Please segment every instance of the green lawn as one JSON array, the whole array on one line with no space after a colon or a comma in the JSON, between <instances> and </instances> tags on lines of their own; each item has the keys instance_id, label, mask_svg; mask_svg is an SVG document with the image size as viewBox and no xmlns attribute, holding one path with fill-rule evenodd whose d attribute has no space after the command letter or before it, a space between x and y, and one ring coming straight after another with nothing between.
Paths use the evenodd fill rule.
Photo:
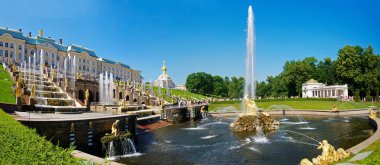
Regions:
<instances>
[{"instance_id":1,"label":"green lawn","mask_svg":"<svg viewBox=\"0 0 380 165\"><path fill-rule=\"evenodd\" d=\"M0 65L0 102L2 103L6 103L15 104L15 102L16 102L14 93L11 87L12 85L12 81L9 74L8 73L3 67L4 66Z\"/></svg>"},{"instance_id":2,"label":"green lawn","mask_svg":"<svg viewBox=\"0 0 380 165\"><path fill-rule=\"evenodd\" d=\"M0 109L0 151L0 164L23 164L27 165L32 164L82 164L86 163L78 159L73 158L70 154L73 149L64 149L51 143L44 138L39 136L34 129L27 128L10 116Z\"/></svg>"},{"instance_id":3,"label":"green lawn","mask_svg":"<svg viewBox=\"0 0 380 165\"><path fill-rule=\"evenodd\" d=\"M175 89L169 89L161 88L161 94L166 93L170 93L178 97L179 96L183 98L190 99L194 100L194 98L201 100L205 99L209 99L209 97L198 94L192 93L188 91L181 90ZM164 96L164 99L169 102L173 101L171 100L173 99L167 96ZM153 87L153 91L158 95L158 87ZM149 86L148 86L145 88L149 88Z\"/></svg>"},{"instance_id":4,"label":"green lawn","mask_svg":"<svg viewBox=\"0 0 380 165\"><path fill-rule=\"evenodd\" d=\"M277 109L273 107L276 105L283 105L292 107L293 109L304 110L330 110L335 105L337 105L339 110L357 109L368 108L368 106L375 106L380 107L380 102L367 102L339 101L320 100L312 99L309 100L305 99L303 100L295 99L295 101L291 101L291 99L286 99L288 100L260 100L256 101L256 103L259 108L268 109L268 108L273 109ZM227 101L225 102L212 102L210 105L210 111L215 110L219 107L225 107L232 106L239 110L241 109L241 101Z\"/></svg>"}]
</instances>

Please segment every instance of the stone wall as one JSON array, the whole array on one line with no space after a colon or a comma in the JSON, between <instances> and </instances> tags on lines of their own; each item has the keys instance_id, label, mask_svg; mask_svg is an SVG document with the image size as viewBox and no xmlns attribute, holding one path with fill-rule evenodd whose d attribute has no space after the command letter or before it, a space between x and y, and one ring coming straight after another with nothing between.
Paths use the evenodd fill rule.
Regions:
<instances>
[{"instance_id":1,"label":"stone wall","mask_svg":"<svg viewBox=\"0 0 380 165\"><path fill-rule=\"evenodd\" d=\"M135 140L136 134L136 123L137 119L135 115L114 115L116 116L109 117L89 119L62 120L58 119L54 120L27 120L19 119L20 122L25 125L36 130L39 135L44 136L53 143L65 148L69 147L70 143L69 136L70 136L72 123L74 123L75 145L76 149L93 154L104 156L102 152L102 145L99 140L107 133L111 133L111 129L112 125L116 120L120 120L120 125L122 130L128 129L132 134ZM88 145L88 134L90 122L92 122L93 140L93 146Z\"/></svg>"},{"instance_id":2,"label":"stone wall","mask_svg":"<svg viewBox=\"0 0 380 165\"><path fill-rule=\"evenodd\" d=\"M166 116L166 120L172 123L181 123L189 121L196 121L202 119L202 115L201 108L204 106L205 106L205 111L208 111L208 105L195 105L196 106L184 107L172 107L164 108L164 115Z\"/></svg>"},{"instance_id":3,"label":"stone wall","mask_svg":"<svg viewBox=\"0 0 380 165\"><path fill-rule=\"evenodd\" d=\"M14 111L20 111L22 108L22 106L17 106L19 105L14 104L0 103L0 108L4 110L5 112L10 113L14 113Z\"/></svg>"}]
</instances>

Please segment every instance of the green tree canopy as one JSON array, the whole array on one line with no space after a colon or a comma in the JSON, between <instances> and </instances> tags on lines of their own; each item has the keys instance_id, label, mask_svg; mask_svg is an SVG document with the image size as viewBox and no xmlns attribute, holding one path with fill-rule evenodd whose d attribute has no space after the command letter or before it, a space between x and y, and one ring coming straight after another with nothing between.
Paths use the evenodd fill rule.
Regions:
<instances>
[{"instance_id":1,"label":"green tree canopy","mask_svg":"<svg viewBox=\"0 0 380 165\"><path fill-rule=\"evenodd\" d=\"M204 95L208 95L212 94L213 90L213 78L211 75L204 72L196 72L198 73L193 73L187 76L185 87L191 92L200 94Z\"/></svg>"}]
</instances>

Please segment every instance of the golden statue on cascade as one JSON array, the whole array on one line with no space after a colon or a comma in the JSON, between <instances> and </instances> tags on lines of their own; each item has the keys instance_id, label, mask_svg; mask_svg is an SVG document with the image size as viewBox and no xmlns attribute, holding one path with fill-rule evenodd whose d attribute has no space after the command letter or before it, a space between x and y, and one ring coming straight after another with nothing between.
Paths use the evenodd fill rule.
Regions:
<instances>
[{"instance_id":1,"label":"golden statue on cascade","mask_svg":"<svg viewBox=\"0 0 380 165\"><path fill-rule=\"evenodd\" d=\"M330 164L334 162L345 158L349 156L350 154L351 153L347 153L344 149L340 148L337 150L330 144L329 144L327 140L323 140L323 141L318 143L320 144L317 148L322 150L321 156L320 154L318 157L312 159L312 162L307 159L306 158L301 160L300 164L303 165L325 165Z\"/></svg>"},{"instance_id":2,"label":"golden statue on cascade","mask_svg":"<svg viewBox=\"0 0 380 165\"><path fill-rule=\"evenodd\" d=\"M244 108L246 109L246 113L251 115L255 114L256 105L255 101L251 98L248 97L248 95L245 95L244 100Z\"/></svg>"}]
</instances>

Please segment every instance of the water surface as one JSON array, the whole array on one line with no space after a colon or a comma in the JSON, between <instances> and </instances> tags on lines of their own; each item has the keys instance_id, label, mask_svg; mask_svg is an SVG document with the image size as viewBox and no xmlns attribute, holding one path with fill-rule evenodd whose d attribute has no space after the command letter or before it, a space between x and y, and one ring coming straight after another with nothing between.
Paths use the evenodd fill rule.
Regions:
<instances>
[{"instance_id":1,"label":"water surface","mask_svg":"<svg viewBox=\"0 0 380 165\"><path fill-rule=\"evenodd\" d=\"M302 158L306 158L310 159L320 154L322 150L317 150L317 142L314 140L320 141L324 139L328 140L336 148L340 147L347 149L355 145L368 138L373 132L373 128L369 125L367 117L363 116L347 117L318 117L312 116L294 117L285 118L279 117L274 117L281 122L280 129L276 132L266 135L266 138L255 137L255 133L242 133L238 134L231 132L229 124L235 121L235 118L212 118L197 122L191 122L170 126L153 131L154 132L140 134L138 147L140 152L145 154L137 157L127 158L117 161L129 164L215 164L274 164L281 165L298 164Z\"/></svg>"}]
</instances>

